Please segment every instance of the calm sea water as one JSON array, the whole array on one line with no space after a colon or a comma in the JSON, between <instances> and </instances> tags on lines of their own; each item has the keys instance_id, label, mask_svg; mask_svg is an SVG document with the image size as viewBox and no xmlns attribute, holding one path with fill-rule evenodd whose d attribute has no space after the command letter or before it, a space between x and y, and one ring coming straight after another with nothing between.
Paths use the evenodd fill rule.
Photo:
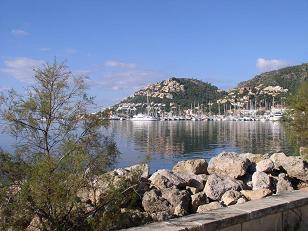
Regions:
<instances>
[{"instance_id":1,"label":"calm sea water","mask_svg":"<svg viewBox=\"0 0 308 231\"><path fill-rule=\"evenodd\" d=\"M108 130L109 133L113 134L120 150L121 154L117 164L120 168L138 163L149 157L150 162L151 171L162 168L166 168L170 169L177 161L186 159L199 158L209 159L218 154L224 151L232 151L240 153L248 152L253 153L271 153L281 151L290 154L294 153L294 147L288 142L287 137L282 125L278 122L253 122L211 121L167 121L151 122L129 121L112 121Z\"/></svg>"},{"instance_id":2,"label":"calm sea water","mask_svg":"<svg viewBox=\"0 0 308 231\"><path fill-rule=\"evenodd\" d=\"M224 151L232 151L240 153L248 152L255 153L270 153L280 151L290 154L294 153L294 149L287 139L287 137L282 125L278 122L255 122L209 121L159 121L155 122L127 121L111 121L110 125L105 132L113 136L121 153L116 163L116 167L124 167L139 163L148 160L150 165L151 171L162 168L166 168L170 169L177 161L186 159L199 158L209 159L218 154ZM9 151L14 140L0 133L0 146Z\"/></svg>"}]
</instances>

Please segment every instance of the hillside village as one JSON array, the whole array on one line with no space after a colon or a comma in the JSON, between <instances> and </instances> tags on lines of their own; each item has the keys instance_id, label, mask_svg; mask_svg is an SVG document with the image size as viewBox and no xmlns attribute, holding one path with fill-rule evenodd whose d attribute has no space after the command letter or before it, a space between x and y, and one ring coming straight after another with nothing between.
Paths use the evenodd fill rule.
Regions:
<instances>
[{"instance_id":1,"label":"hillside village","mask_svg":"<svg viewBox=\"0 0 308 231\"><path fill-rule=\"evenodd\" d=\"M273 114L284 112L288 95L292 94L300 84L308 78L308 64L304 64L296 66L284 68L276 71L268 72L258 75L252 79L241 83L236 87L227 91L220 89L213 85L196 79L186 78L171 78L148 86L135 92L133 95L128 97L108 110L110 119L128 119L138 114L152 116L161 120L269 120Z\"/></svg>"}]
</instances>

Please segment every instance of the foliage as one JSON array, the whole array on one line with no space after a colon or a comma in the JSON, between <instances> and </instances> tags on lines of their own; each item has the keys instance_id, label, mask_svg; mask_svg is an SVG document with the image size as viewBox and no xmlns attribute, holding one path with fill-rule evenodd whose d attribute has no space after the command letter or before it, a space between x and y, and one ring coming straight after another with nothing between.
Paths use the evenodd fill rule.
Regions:
<instances>
[{"instance_id":1,"label":"foliage","mask_svg":"<svg viewBox=\"0 0 308 231\"><path fill-rule=\"evenodd\" d=\"M249 87L251 88L256 87L262 84L265 86L280 86L289 90L290 93L294 93L298 88L303 81L308 80L308 64L301 64L303 65L292 66L273 71L268 72L255 76L253 79L239 83L239 87Z\"/></svg>"},{"instance_id":2,"label":"foliage","mask_svg":"<svg viewBox=\"0 0 308 231\"><path fill-rule=\"evenodd\" d=\"M34 80L35 84L28 88L25 95L20 95L12 89L7 95L1 95L1 117L7 124L7 132L16 137L16 152L12 154L0 151L0 229L23 230L31 224L40 230L95 230L96 226L103 230L107 230L117 227L121 227L119 222L113 222L123 202L134 201L134 187L129 187L133 180L119 179L117 185L109 184L109 190L105 191L95 203L86 196L81 196L81 192L86 191L89 196L98 191L96 179L110 169L118 152L115 144L110 138L103 135L100 129L102 123L96 116L89 116L88 108L94 101L86 95L86 86L83 78L74 76L64 64L55 63L47 64L35 70ZM102 183L114 181L109 177L103 179Z\"/></svg>"},{"instance_id":3,"label":"foliage","mask_svg":"<svg viewBox=\"0 0 308 231\"><path fill-rule=\"evenodd\" d=\"M298 89L296 93L296 94L290 96L288 100L289 107L288 120L288 130L291 138L294 143L298 146L307 146L308 144L308 81L305 81Z\"/></svg>"},{"instance_id":4,"label":"foliage","mask_svg":"<svg viewBox=\"0 0 308 231\"><path fill-rule=\"evenodd\" d=\"M170 80L175 81L184 86L184 92L173 92L173 99L153 97L149 97L150 103L159 103L167 105L165 108L168 112L170 109L170 103L176 105L180 105L182 110L189 109L194 106L203 105L204 108L208 107L208 103L212 102L213 103L227 93L219 90L216 86L209 83L206 83L202 81L194 79L182 78L171 78ZM136 96L129 97L121 102L120 104L125 103L147 103L147 96L134 95ZM213 111L217 110L214 107ZM117 105L113 106L116 107Z\"/></svg>"}]
</instances>

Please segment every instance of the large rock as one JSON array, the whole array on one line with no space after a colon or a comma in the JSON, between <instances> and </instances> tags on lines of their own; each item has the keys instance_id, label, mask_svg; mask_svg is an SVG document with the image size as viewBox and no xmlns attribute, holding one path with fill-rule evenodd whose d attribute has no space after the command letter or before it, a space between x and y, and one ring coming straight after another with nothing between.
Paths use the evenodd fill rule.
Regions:
<instances>
[{"instance_id":1,"label":"large rock","mask_svg":"<svg viewBox=\"0 0 308 231\"><path fill-rule=\"evenodd\" d=\"M211 202L211 203L203 205L200 205L197 210L197 213L206 213L208 211L218 209L223 207L223 205L222 205L218 202Z\"/></svg>"},{"instance_id":2,"label":"large rock","mask_svg":"<svg viewBox=\"0 0 308 231\"><path fill-rule=\"evenodd\" d=\"M186 186L187 186L187 181L184 180L184 179L170 171L165 169L161 169L163 170L159 170L152 175L149 179L149 180L153 186L154 185L156 188L161 189L173 187L182 188Z\"/></svg>"},{"instance_id":3,"label":"large rock","mask_svg":"<svg viewBox=\"0 0 308 231\"><path fill-rule=\"evenodd\" d=\"M302 159L301 157L297 156L287 156L283 153L276 153L272 155L271 155L270 159L273 161L275 168L281 170L285 170L290 177L296 178L305 182L308 182L308 166L307 162Z\"/></svg>"},{"instance_id":4,"label":"large rock","mask_svg":"<svg viewBox=\"0 0 308 231\"><path fill-rule=\"evenodd\" d=\"M220 200L221 196L227 191L231 190L235 190L238 191L243 189L243 184L242 182L231 177L225 177L219 176L215 174L211 174L213 175L210 175L206 183L204 190L207 196L213 200Z\"/></svg>"},{"instance_id":5,"label":"large rock","mask_svg":"<svg viewBox=\"0 0 308 231\"><path fill-rule=\"evenodd\" d=\"M186 190L192 194L195 194L201 192L202 190L198 188L187 186L186 185Z\"/></svg>"},{"instance_id":6,"label":"large rock","mask_svg":"<svg viewBox=\"0 0 308 231\"><path fill-rule=\"evenodd\" d=\"M142 200L142 205L145 211L149 213L153 219L157 221L167 219L174 216L181 216L185 215L189 213L190 199L190 194L185 190L179 190L175 188L166 188L161 191L154 189L145 193Z\"/></svg>"},{"instance_id":7,"label":"large rock","mask_svg":"<svg viewBox=\"0 0 308 231\"><path fill-rule=\"evenodd\" d=\"M243 158L247 158L250 162L256 164L261 161L269 158L269 155L267 154L259 154L247 153L243 153L238 155Z\"/></svg>"},{"instance_id":8,"label":"large rock","mask_svg":"<svg viewBox=\"0 0 308 231\"><path fill-rule=\"evenodd\" d=\"M121 187L124 181L126 183L131 183L132 186L135 182L139 182L138 187L136 187L141 194L148 189L148 185L147 178L149 174L149 168L147 164L139 164L126 168L121 168L115 169L104 174L97 176L90 182L89 181L89 186L83 188L79 190L77 194L81 201L89 205L94 204L103 196L106 194L108 194L111 189Z\"/></svg>"},{"instance_id":9,"label":"large rock","mask_svg":"<svg viewBox=\"0 0 308 231\"><path fill-rule=\"evenodd\" d=\"M174 172L188 174L207 174L207 168L208 164L206 160L204 159L195 159L191 160L188 160L180 161L173 167L172 171Z\"/></svg>"},{"instance_id":10,"label":"large rock","mask_svg":"<svg viewBox=\"0 0 308 231\"><path fill-rule=\"evenodd\" d=\"M281 173L278 176L278 178L276 186L276 194L280 194L280 193L288 191L292 191L294 190L291 183L286 175L287 174Z\"/></svg>"},{"instance_id":11,"label":"large rock","mask_svg":"<svg viewBox=\"0 0 308 231\"><path fill-rule=\"evenodd\" d=\"M221 200L226 206L232 205L237 203L238 199L242 197L242 194L239 192L234 190L230 190L226 192L225 192L222 197Z\"/></svg>"},{"instance_id":12,"label":"large rock","mask_svg":"<svg viewBox=\"0 0 308 231\"><path fill-rule=\"evenodd\" d=\"M242 194L244 195L246 199L250 200L254 200L263 198L272 194L272 191L269 189L259 189L255 190L242 190L241 193Z\"/></svg>"},{"instance_id":13,"label":"large rock","mask_svg":"<svg viewBox=\"0 0 308 231\"><path fill-rule=\"evenodd\" d=\"M206 195L206 193L202 192L198 192L200 193L197 193L193 195L191 195L191 200L192 208L193 212L196 212L199 206L202 205L207 204L209 203L209 199Z\"/></svg>"},{"instance_id":14,"label":"large rock","mask_svg":"<svg viewBox=\"0 0 308 231\"><path fill-rule=\"evenodd\" d=\"M238 199L236 204L242 204L246 202L247 200L243 197L242 197Z\"/></svg>"},{"instance_id":15,"label":"large rock","mask_svg":"<svg viewBox=\"0 0 308 231\"><path fill-rule=\"evenodd\" d=\"M204 186L204 182L205 180L203 174L200 175L192 174L174 173L176 175L183 179L185 181L185 185L189 185L188 186L197 188L201 190L203 190Z\"/></svg>"},{"instance_id":16,"label":"large rock","mask_svg":"<svg viewBox=\"0 0 308 231\"><path fill-rule=\"evenodd\" d=\"M270 156L270 158L273 162L276 169L282 168L281 167L286 165L288 161L288 157L282 152L280 153L275 153Z\"/></svg>"},{"instance_id":17,"label":"large rock","mask_svg":"<svg viewBox=\"0 0 308 231\"><path fill-rule=\"evenodd\" d=\"M247 158L250 162L250 164L247 171L251 173L255 172L256 171L256 167L257 163L258 163L263 160L268 159L269 159L270 155L268 154L257 154L247 153L243 153L238 155L243 158Z\"/></svg>"},{"instance_id":18,"label":"large rock","mask_svg":"<svg viewBox=\"0 0 308 231\"><path fill-rule=\"evenodd\" d=\"M161 191L161 196L169 202L173 208L173 211L174 215L178 216L182 216L188 214L189 212L190 198L191 200L189 192L185 190L181 190L174 188L166 188Z\"/></svg>"},{"instance_id":19,"label":"large rock","mask_svg":"<svg viewBox=\"0 0 308 231\"><path fill-rule=\"evenodd\" d=\"M268 173L272 172L272 171L274 168L274 164L272 160L270 159L264 159L266 160L262 160L258 162L256 166L256 170L260 172L264 172Z\"/></svg>"},{"instance_id":20,"label":"large rock","mask_svg":"<svg viewBox=\"0 0 308 231\"><path fill-rule=\"evenodd\" d=\"M138 165L134 165L126 168L125 169L132 173L138 174L141 178L143 178L147 179L149 176L149 168L148 164L136 164Z\"/></svg>"},{"instance_id":21,"label":"large rock","mask_svg":"<svg viewBox=\"0 0 308 231\"><path fill-rule=\"evenodd\" d=\"M173 213L171 204L164 198L161 197L161 193L158 190L154 189L150 191L144 193L144 195L142 199L142 205L145 211L151 214L161 212L167 212L165 213L171 214Z\"/></svg>"},{"instance_id":22,"label":"large rock","mask_svg":"<svg viewBox=\"0 0 308 231\"><path fill-rule=\"evenodd\" d=\"M264 172L260 172L256 171L252 176L253 190L260 189L270 189L271 187L271 180L269 176L265 173Z\"/></svg>"},{"instance_id":23,"label":"large rock","mask_svg":"<svg viewBox=\"0 0 308 231\"><path fill-rule=\"evenodd\" d=\"M246 174L246 172L250 164L250 161L246 158L244 158L235 153L229 152L223 152L209 161L208 167L208 171L210 174L214 174L233 177L233 178L237 178Z\"/></svg>"}]
</instances>

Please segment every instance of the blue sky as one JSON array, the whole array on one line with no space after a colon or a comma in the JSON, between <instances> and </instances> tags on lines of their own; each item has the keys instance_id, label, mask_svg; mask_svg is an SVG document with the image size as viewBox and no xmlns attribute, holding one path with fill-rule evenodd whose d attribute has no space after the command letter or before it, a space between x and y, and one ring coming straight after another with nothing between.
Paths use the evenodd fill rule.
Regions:
<instances>
[{"instance_id":1,"label":"blue sky","mask_svg":"<svg viewBox=\"0 0 308 231\"><path fill-rule=\"evenodd\" d=\"M89 76L90 94L96 96L96 101L99 106L107 106L131 94L137 89L147 84L166 79L172 76L197 78L214 84L221 88L227 89L235 86L238 82L252 78L256 74L286 66L308 62L308 0L261 0L257 1L237 0L232 1L180 0L108 0L65 0L26 0L0 0L0 91L13 87L21 90L31 82L31 68L45 61L52 61L56 56L59 61L66 60L68 65L75 73Z\"/></svg>"}]
</instances>

